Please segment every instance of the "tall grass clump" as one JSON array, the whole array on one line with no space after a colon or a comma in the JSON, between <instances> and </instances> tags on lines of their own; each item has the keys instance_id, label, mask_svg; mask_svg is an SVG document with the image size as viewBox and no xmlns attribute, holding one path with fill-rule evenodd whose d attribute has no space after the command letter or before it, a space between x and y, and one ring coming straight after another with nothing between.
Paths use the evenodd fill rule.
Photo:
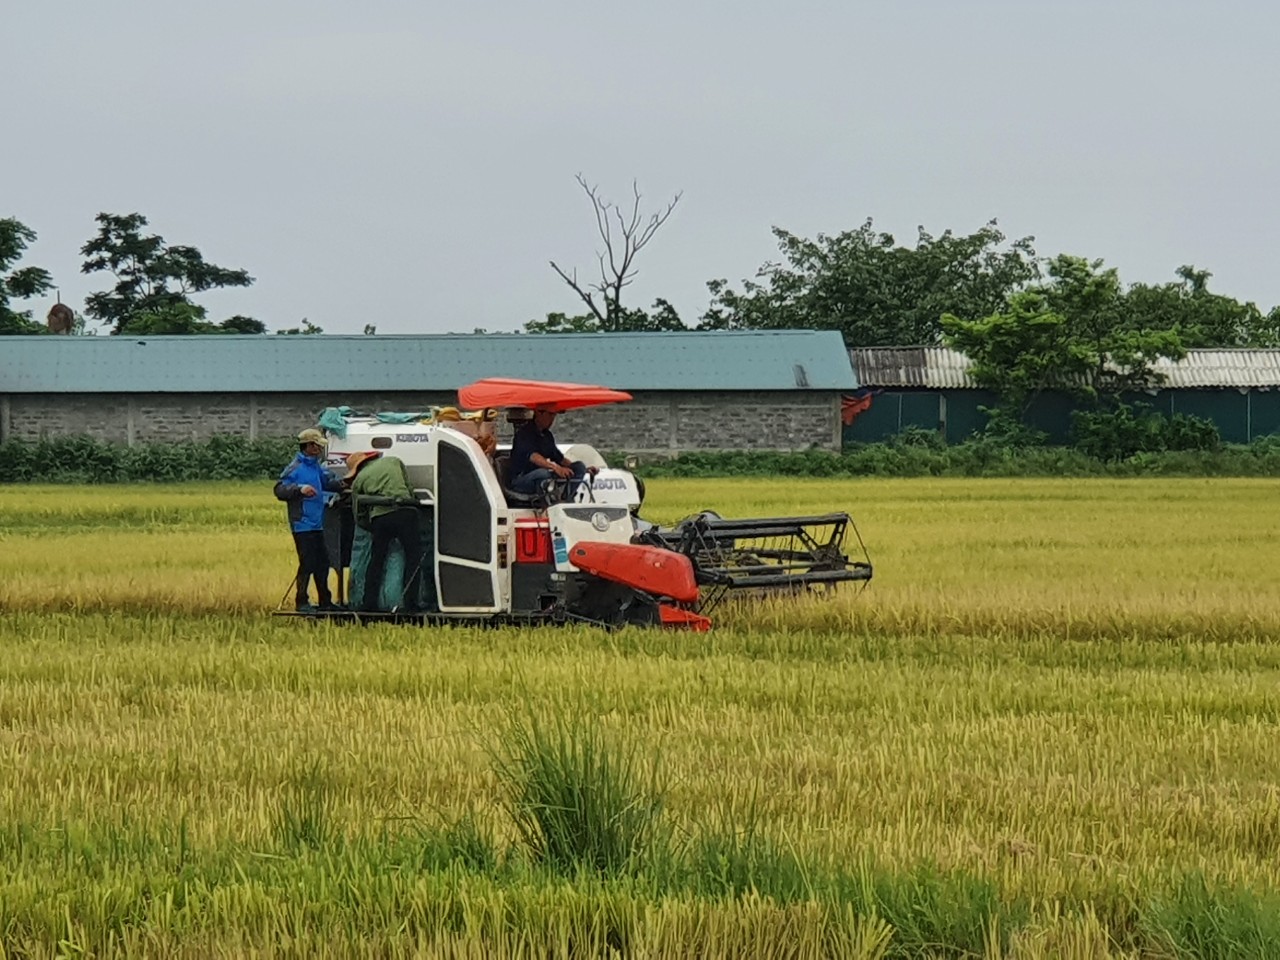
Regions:
<instances>
[{"instance_id":1,"label":"tall grass clump","mask_svg":"<svg viewBox=\"0 0 1280 960\"><path fill-rule=\"evenodd\" d=\"M1146 910L1144 940L1175 957L1202 960L1252 960L1256 958L1280 956L1280 896L1273 892L1260 893L1247 889L1213 888L1200 874L1190 874L1182 879L1169 893L1154 900Z\"/></svg>"},{"instance_id":2,"label":"tall grass clump","mask_svg":"<svg viewBox=\"0 0 1280 960\"><path fill-rule=\"evenodd\" d=\"M666 837L661 820L665 790L656 761L645 765L637 750L615 744L595 723L558 716L549 722L530 714L514 717L493 751L494 769L503 787L502 803L516 829L518 840L534 861L566 876L588 871L606 875L634 873L652 862Z\"/></svg>"},{"instance_id":3,"label":"tall grass clump","mask_svg":"<svg viewBox=\"0 0 1280 960\"><path fill-rule=\"evenodd\" d=\"M498 847L488 815L474 807L459 816L448 818L437 827L420 829L417 834L421 844L420 867L425 870L438 871L455 864L475 874L492 875L499 866Z\"/></svg>"},{"instance_id":4,"label":"tall grass clump","mask_svg":"<svg viewBox=\"0 0 1280 960\"><path fill-rule=\"evenodd\" d=\"M776 840L764 827L755 794L745 809L737 812L730 803L723 803L710 819L699 824L688 846L684 859L691 887L700 895L717 897L759 894L786 904L811 899L815 893L815 879L813 867L796 854L795 850Z\"/></svg>"},{"instance_id":5,"label":"tall grass clump","mask_svg":"<svg viewBox=\"0 0 1280 960\"><path fill-rule=\"evenodd\" d=\"M280 790L272 823L272 831L279 846L290 851L319 850L337 841L341 832L337 822L334 789L328 772L320 761L313 759L298 766Z\"/></svg>"},{"instance_id":6,"label":"tall grass clump","mask_svg":"<svg viewBox=\"0 0 1280 960\"><path fill-rule=\"evenodd\" d=\"M942 871L927 862L908 870L867 869L859 880L862 895L871 894L873 911L893 928L895 944L900 950L891 952L891 956L928 956L935 950L939 956L990 956L1006 945L1009 934L1027 925L1029 910L1024 903L1002 899L1000 888L994 879L963 870Z\"/></svg>"}]
</instances>

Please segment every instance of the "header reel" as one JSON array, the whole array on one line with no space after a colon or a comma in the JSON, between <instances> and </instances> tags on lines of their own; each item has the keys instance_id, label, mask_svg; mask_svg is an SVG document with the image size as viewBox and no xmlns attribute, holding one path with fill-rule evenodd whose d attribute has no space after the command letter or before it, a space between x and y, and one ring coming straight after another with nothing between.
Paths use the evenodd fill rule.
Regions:
<instances>
[{"instance_id":1,"label":"header reel","mask_svg":"<svg viewBox=\"0 0 1280 960\"><path fill-rule=\"evenodd\" d=\"M669 528L654 527L643 535L645 541L688 556L693 565L696 579L703 590L702 611L707 611L726 595L759 597L790 594L809 589L824 589L843 582L871 580L872 567L864 545L850 516L846 512L809 516L725 520L713 511L704 511ZM852 561L844 550L845 535L851 529L864 559Z\"/></svg>"}]
</instances>

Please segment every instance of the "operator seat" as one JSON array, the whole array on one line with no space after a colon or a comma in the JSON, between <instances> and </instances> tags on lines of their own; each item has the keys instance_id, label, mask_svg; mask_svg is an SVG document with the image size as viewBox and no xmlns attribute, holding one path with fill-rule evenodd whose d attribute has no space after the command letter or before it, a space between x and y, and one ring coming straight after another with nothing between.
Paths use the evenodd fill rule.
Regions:
<instances>
[{"instance_id":1,"label":"operator seat","mask_svg":"<svg viewBox=\"0 0 1280 960\"><path fill-rule=\"evenodd\" d=\"M494 455L493 466L505 499L508 506L516 508L544 508L549 505L547 498L543 493L526 494L515 491L510 486L509 470L510 466L510 453L506 451L500 451Z\"/></svg>"},{"instance_id":2,"label":"operator seat","mask_svg":"<svg viewBox=\"0 0 1280 960\"><path fill-rule=\"evenodd\" d=\"M510 487L510 451L497 451L493 457L493 465L508 507L520 508L545 508L551 501L542 493L526 494L515 491ZM507 410L506 420L516 431L533 417L533 411L528 407L512 407Z\"/></svg>"},{"instance_id":3,"label":"operator seat","mask_svg":"<svg viewBox=\"0 0 1280 960\"><path fill-rule=\"evenodd\" d=\"M545 509L554 504L571 501L572 481L555 479L544 481L544 488L533 494L527 494L516 491L509 486L509 453L498 453L494 459L494 466L507 506L517 508Z\"/></svg>"}]
</instances>

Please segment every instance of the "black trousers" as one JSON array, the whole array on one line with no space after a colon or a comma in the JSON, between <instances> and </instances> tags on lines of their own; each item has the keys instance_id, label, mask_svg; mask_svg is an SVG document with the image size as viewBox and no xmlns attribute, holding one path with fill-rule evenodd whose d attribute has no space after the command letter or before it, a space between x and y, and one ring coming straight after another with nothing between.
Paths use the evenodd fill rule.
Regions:
<instances>
[{"instance_id":1,"label":"black trousers","mask_svg":"<svg viewBox=\"0 0 1280 960\"><path fill-rule=\"evenodd\" d=\"M299 562L296 578L296 588L295 607L300 608L308 603L308 581L314 578L319 605L323 606L331 604L332 600L329 587L329 564L324 532L320 531L293 532L293 536Z\"/></svg>"},{"instance_id":2,"label":"black trousers","mask_svg":"<svg viewBox=\"0 0 1280 960\"><path fill-rule=\"evenodd\" d=\"M402 583L397 606L405 610L418 610L423 558L418 510L409 506L370 519L371 547L369 564L364 580L363 596L357 607L365 610L374 609L379 605L387 555L392 542L399 542L404 558L404 576L408 582Z\"/></svg>"}]
</instances>

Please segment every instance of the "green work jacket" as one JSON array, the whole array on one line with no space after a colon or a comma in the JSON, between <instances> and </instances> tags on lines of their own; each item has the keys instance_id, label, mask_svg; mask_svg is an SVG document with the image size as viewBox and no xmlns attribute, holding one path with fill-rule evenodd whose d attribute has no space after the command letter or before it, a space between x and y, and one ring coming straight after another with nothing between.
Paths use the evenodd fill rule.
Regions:
<instances>
[{"instance_id":1,"label":"green work jacket","mask_svg":"<svg viewBox=\"0 0 1280 960\"><path fill-rule=\"evenodd\" d=\"M392 512L405 506L417 504L410 486L406 467L399 458L383 456L362 465L351 487L353 508L357 523L367 527L369 520ZM378 499L376 503L367 502L374 498Z\"/></svg>"}]
</instances>

